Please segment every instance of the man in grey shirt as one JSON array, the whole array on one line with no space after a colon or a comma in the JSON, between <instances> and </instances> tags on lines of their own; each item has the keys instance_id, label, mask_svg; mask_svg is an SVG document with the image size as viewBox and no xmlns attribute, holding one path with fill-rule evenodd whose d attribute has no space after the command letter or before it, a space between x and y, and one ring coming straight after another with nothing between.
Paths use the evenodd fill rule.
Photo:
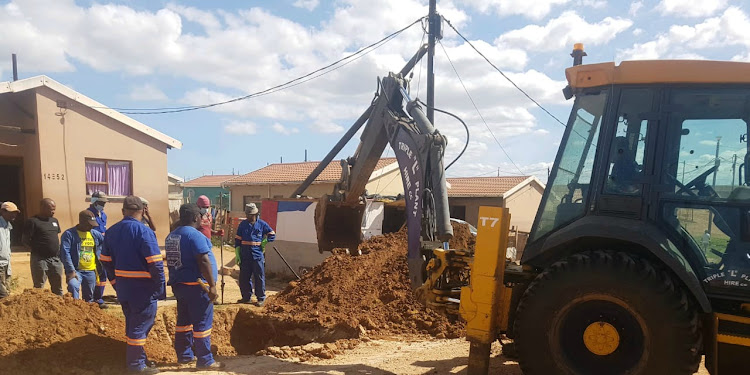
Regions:
<instances>
[{"instance_id":1,"label":"man in grey shirt","mask_svg":"<svg viewBox=\"0 0 750 375\"><path fill-rule=\"evenodd\" d=\"M12 202L4 202L0 207L0 299L7 297L9 295L8 280L11 274L11 231L13 227L10 222L14 220L20 212L17 206Z\"/></svg>"}]
</instances>

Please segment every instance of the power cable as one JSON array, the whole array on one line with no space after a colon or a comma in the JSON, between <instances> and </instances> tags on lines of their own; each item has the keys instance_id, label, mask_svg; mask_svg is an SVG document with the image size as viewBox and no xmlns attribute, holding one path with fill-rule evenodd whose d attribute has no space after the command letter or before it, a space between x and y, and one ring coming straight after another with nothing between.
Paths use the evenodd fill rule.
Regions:
<instances>
[{"instance_id":1,"label":"power cable","mask_svg":"<svg viewBox=\"0 0 750 375\"><path fill-rule=\"evenodd\" d=\"M414 97L418 97L421 89L421 79L423 67L425 61L426 60L422 59L419 63L418 83L417 88L417 95ZM427 30L425 29L424 22L422 22L422 26L423 32L422 38L420 42L420 49L423 44L424 39L427 34Z\"/></svg>"},{"instance_id":2,"label":"power cable","mask_svg":"<svg viewBox=\"0 0 750 375\"><path fill-rule=\"evenodd\" d=\"M469 45L488 63L497 71L509 82L525 96L537 106L564 127L568 126L560 120L522 89L511 79L501 70L493 63L481 52L465 37L456 29L448 19L443 18L449 26L453 29L455 33L459 36Z\"/></svg>"},{"instance_id":3,"label":"power cable","mask_svg":"<svg viewBox=\"0 0 750 375\"><path fill-rule=\"evenodd\" d=\"M249 99L279 91L292 87L332 72L366 55L385 44L400 34L423 20L426 17L421 17L407 26L392 33L376 42L321 68L278 85L263 90L239 97L219 102L201 105L177 107L145 108L100 107L101 108L107 108L119 111L125 114L159 114L183 112L190 111L218 106ZM345 63L339 66L335 66L342 63Z\"/></svg>"},{"instance_id":4,"label":"power cable","mask_svg":"<svg viewBox=\"0 0 750 375\"><path fill-rule=\"evenodd\" d=\"M470 138L470 132L468 127L466 123L460 118L454 114L434 107L430 106L418 99L417 100L418 102L426 107L438 112L448 115L454 118L460 122L464 127L466 131L466 139L465 144L463 148L456 158L443 169L448 170L465 152L468 146Z\"/></svg>"},{"instance_id":5,"label":"power cable","mask_svg":"<svg viewBox=\"0 0 750 375\"><path fill-rule=\"evenodd\" d=\"M479 116L482 120L485 126L495 141L505 155L514 167L522 174L524 173L513 160L499 141L492 131L469 92L447 52L447 51L441 41L438 41L452 68L472 104L477 112Z\"/></svg>"}]
</instances>

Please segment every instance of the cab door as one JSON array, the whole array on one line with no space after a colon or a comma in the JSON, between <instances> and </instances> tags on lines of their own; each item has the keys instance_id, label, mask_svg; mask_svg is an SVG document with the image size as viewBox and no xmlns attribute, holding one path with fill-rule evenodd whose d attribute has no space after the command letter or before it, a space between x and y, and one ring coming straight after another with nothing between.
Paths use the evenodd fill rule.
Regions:
<instances>
[{"instance_id":1,"label":"cab door","mask_svg":"<svg viewBox=\"0 0 750 375\"><path fill-rule=\"evenodd\" d=\"M597 215L612 216L639 220L644 218L647 207L644 198L648 196L653 178L653 158L654 153L653 140L658 116L653 115L658 105L658 88L623 88L619 90L619 97L616 115L605 137L607 144L603 150L608 153L600 194L596 208Z\"/></svg>"}]
</instances>

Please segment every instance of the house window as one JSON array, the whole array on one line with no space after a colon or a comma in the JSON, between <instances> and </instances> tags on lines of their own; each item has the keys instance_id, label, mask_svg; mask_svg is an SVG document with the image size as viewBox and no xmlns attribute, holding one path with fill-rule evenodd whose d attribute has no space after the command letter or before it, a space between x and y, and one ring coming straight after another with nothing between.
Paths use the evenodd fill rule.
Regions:
<instances>
[{"instance_id":1,"label":"house window","mask_svg":"<svg viewBox=\"0 0 750 375\"><path fill-rule=\"evenodd\" d=\"M120 161L93 159L86 159L85 164L86 188L86 194L89 195L97 191L103 192L110 196L127 196L132 194L132 166L130 161Z\"/></svg>"},{"instance_id":2,"label":"house window","mask_svg":"<svg viewBox=\"0 0 750 375\"><path fill-rule=\"evenodd\" d=\"M466 221L466 206L464 205L450 205L449 208L450 217L453 218L462 220Z\"/></svg>"}]
</instances>

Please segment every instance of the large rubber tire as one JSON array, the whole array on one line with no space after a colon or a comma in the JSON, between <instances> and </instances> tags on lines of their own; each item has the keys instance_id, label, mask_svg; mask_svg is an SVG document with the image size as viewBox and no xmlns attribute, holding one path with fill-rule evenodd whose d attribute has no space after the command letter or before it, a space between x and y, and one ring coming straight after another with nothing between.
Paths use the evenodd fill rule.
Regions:
<instances>
[{"instance_id":1,"label":"large rubber tire","mask_svg":"<svg viewBox=\"0 0 750 375\"><path fill-rule=\"evenodd\" d=\"M699 317L693 303L680 285L666 271L655 268L651 262L631 254L611 251L587 251L567 258L554 264L537 276L525 292L518 307L514 328L520 366L525 375L579 374L658 374L682 375L696 373L701 357L701 333ZM618 344L610 354L593 354L583 337L586 328L597 322L603 322L617 330Z\"/></svg>"}]
</instances>

